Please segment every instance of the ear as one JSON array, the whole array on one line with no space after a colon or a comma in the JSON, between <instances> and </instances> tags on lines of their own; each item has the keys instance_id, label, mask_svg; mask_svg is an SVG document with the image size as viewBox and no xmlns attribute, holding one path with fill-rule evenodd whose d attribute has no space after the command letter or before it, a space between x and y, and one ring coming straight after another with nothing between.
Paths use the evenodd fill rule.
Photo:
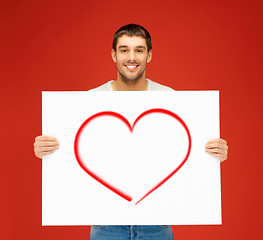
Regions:
<instances>
[{"instance_id":1,"label":"ear","mask_svg":"<svg viewBox=\"0 0 263 240\"><path fill-rule=\"evenodd\" d=\"M116 53L114 49L112 49L111 53L113 61L116 63Z\"/></svg>"},{"instance_id":2,"label":"ear","mask_svg":"<svg viewBox=\"0 0 263 240\"><path fill-rule=\"evenodd\" d=\"M151 61L152 57L152 51L151 49L148 53L147 59L147 63L149 63Z\"/></svg>"}]
</instances>

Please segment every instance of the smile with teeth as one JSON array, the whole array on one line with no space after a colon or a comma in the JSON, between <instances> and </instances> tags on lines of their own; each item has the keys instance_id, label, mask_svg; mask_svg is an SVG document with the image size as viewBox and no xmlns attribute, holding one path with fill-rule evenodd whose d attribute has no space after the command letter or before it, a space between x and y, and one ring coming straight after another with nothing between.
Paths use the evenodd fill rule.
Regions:
<instances>
[{"instance_id":1,"label":"smile with teeth","mask_svg":"<svg viewBox=\"0 0 263 240\"><path fill-rule=\"evenodd\" d=\"M126 65L124 66L130 70L134 70L138 68L137 67L140 65Z\"/></svg>"}]
</instances>

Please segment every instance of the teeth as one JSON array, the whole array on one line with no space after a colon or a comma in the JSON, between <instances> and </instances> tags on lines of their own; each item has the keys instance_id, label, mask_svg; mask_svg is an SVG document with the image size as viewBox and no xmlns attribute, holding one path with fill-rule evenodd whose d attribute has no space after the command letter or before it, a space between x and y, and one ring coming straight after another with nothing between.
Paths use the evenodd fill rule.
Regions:
<instances>
[{"instance_id":1,"label":"teeth","mask_svg":"<svg viewBox=\"0 0 263 240\"><path fill-rule=\"evenodd\" d=\"M136 66L126 66L129 68L134 68L138 66Z\"/></svg>"}]
</instances>

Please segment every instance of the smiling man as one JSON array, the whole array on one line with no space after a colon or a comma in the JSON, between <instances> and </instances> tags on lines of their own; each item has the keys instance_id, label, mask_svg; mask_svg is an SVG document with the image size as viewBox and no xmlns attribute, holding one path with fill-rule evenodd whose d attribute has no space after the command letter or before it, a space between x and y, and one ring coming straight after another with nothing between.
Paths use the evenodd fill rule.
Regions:
<instances>
[{"instance_id":1,"label":"smiling man","mask_svg":"<svg viewBox=\"0 0 263 240\"><path fill-rule=\"evenodd\" d=\"M116 45L113 45L112 54L113 61L116 62L118 72L117 81L112 84L114 90L137 90L139 86L141 90L147 90L147 82L145 76L145 71L147 63L151 61L152 54L151 45L147 47L145 39L139 36L133 36L123 35L118 38L118 41Z\"/></svg>"},{"instance_id":2,"label":"smiling man","mask_svg":"<svg viewBox=\"0 0 263 240\"><path fill-rule=\"evenodd\" d=\"M113 60L116 64L117 68L117 78L115 82L113 79L91 91L174 91L173 89L160 84L146 78L146 65L151 61L152 55L152 47L150 35L146 29L139 25L133 24L129 24L120 28L114 35L111 55ZM156 225L150 226L139 225L137 226L92 226L90 239L93 240L137 240L141 239L148 240L173 240L173 235L171 226ZM34 147L35 154L39 159L46 155L52 153L59 148L59 143L56 138L49 136L39 136L35 138ZM222 139L215 139L208 142L204 148L204 150L217 157L221 162L227 159L228 147L226 141Z\"/></svg>"}]
</instances>

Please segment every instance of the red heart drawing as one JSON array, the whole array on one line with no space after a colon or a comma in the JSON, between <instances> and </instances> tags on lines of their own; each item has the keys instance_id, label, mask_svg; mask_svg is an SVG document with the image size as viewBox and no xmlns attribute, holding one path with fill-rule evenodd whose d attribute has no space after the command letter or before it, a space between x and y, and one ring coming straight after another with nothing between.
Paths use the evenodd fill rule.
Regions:
<instances>
[{"instance_id":1,"label":"red heart drawing","mask_svg":"<svg viewBox=\"0 0 263 240\"><path fill-rule=\"evenodd\" d=\"M120 114L115 112L109 111L100 112L93 115L83 122L76 134L75 139L74 146L74 150L77 161L81 168L88 174L97 181L112 191L128 201L132 201L132 197L126 194L120 190L116 187L108 183L103 179L95 173L86 167L83 160L81 159L78 148L80 135L86 125L96 118L103 116L111 116L116 118L122 121L129 129L131 133L132 133L135 126L138 121L143 117L149 114L154 113L162 113L170 116L177 120L181 124L185 130L187 134L189 144L188 145L188 149L185 157L183 160L175 169L156 185L145 194L140 200L136 202L135 206L136 205L151 193L161 186L163 184L170 178L184 165L188 158L190 154L191 148L191 136L188 128L184 121L180 117L174 113L168 110L159 108L154 108L156 109L151 109L144 112L137 117L132 126L130 124L127 119Z\"/></svg>"}]
</instances>

